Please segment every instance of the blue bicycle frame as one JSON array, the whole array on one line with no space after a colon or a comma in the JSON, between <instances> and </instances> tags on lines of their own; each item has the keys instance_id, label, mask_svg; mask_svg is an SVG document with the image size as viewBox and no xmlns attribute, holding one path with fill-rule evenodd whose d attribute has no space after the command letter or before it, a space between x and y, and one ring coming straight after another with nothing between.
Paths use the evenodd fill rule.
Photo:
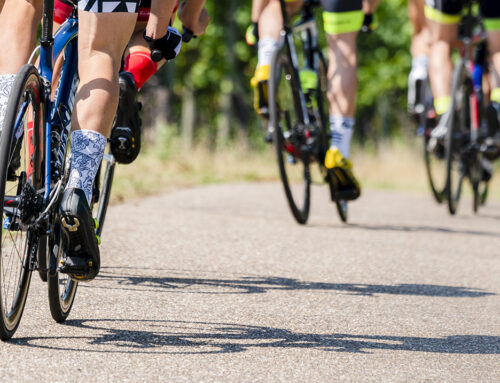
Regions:
<instances>
[{"instance_id":1,"label":"blue bicycle frame","mask_svg":"<svg viewBox=\"0 0 500 383\"><path fill-rule=\"evenodd\" d=\"M44 129L45 149L44 163L45 173L45 185L44 198L46 205L49 201L53 181L60 177L64 161L71 124L71 116L74 103L74 97L78 83L77 41L78 27L78 20L74 11L70 17L56 32L52 39L53 7L53 0L44 0L44 15L42 23L42 35L41 39L39 72L44 86L44 114L46 118ZM51 100L53 73L53 66L56 60L63 53L64 60L59 77L54 100ZM52 142L57 142L59 145L56 153L52 153Z\"/></svg>"}]
</instances>

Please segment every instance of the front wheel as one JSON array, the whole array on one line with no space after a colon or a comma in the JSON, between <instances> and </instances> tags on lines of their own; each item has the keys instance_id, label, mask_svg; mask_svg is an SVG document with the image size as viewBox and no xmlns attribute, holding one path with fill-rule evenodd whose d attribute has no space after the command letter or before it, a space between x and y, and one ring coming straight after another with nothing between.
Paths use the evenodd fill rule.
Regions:
<instances>
[{"instance_id":1,"label":"front wheel","mask_svg":"<svg viewBox=\"0 0 500 383\"><path fill-rule=\"evenodd\" d=\"M0 202L2 206L2 226L0 258L0 339L5 340L11 338L19 325L26 302L32 271L36 263L38 238L36 233L30 230L30 226L41 211L42 198L38 190L42 187L43 174L42 169L43 106L40 101L43 94L40 78L35 67L31 65L24 65L16 76L9 99L0 141Z\"/></svg>"},{"instance_id":2,"label":"front wheel","mask_svg":"<svg viewBox=\"0 0 500 383\"><path fill-rule=\"evenodd\" d=\"M297 73L292 65L285 45L275 51L272 60L269 83L269 97L270 119L274 132L274 142L281 179L289 206L296 221L301 224L306 224L309 215L310 203L310 186L311 182L309 158L304 152L306 142L300 97L300 86Z\"/></svg>"}]
</instances>

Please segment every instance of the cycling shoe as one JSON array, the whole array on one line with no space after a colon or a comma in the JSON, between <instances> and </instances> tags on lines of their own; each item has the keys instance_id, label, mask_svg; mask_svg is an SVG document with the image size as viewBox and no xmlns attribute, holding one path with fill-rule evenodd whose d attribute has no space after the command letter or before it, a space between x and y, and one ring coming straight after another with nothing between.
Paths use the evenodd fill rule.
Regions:
<instances>
[{"instance_id":1,"label":"cycling shoe","mask_svg":"<svg viewBox=\"0 0 500 383\"><path fill-rule=\"evenodd\" d=\"M65 189L59 209L59 216L63 233L67 241L66 252L57 271L68 274L74 279L78 281L89 281L95 278L99 271L100 267L100 254L98 245L99 239L95 233L95 222L92 217L91 211L84 192L80 189L76 188Z\"/></svg>"},{"instance_id":2,"label":"cycling shoe","mask_svg":"<svg viewBox=\"0 0 500 383\"><path fill-rule=\"evenodd\" d=\"M119 80L120 92L118 108L110 139L111 145L110 144L111 151L118 163L128 164L134 161L137 157L140 151L141 143L141 120L139 117L139 111L142 105L136 101L138 91L131 73L125 71L120 73Z\"/></svg>"}]
</instances>

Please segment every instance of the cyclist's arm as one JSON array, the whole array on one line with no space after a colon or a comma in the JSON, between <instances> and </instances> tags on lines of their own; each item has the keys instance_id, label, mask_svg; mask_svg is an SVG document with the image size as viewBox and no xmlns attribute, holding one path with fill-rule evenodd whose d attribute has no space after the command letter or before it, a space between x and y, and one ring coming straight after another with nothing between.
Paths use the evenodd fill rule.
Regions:
<instances>
[{"instance_id":1,"label":"cyclist's arm","mask_svg":"<svg viewBox=\"0 0 500 383\"><path fill-rule=\"evenodd\" d=\"M205 0L188 0L180 6L179 10L178 15L184 27L192 31L194 36L197 36L205 33L207 27L210 19L207 10L204 8Z\"/></svg>"},{"instance_id":2,"label":"cyclist's arm","mask_svg":"<svg viewBox=\"0 0 500 383\"><path fill-rule=\"evenodd\" d=\"M171 19L175 4L176 4L176 0L152 0L150 14L146 29L146 35L154 39L158 39L165 36L168 27Z\"/></svg>"}]
</instances>

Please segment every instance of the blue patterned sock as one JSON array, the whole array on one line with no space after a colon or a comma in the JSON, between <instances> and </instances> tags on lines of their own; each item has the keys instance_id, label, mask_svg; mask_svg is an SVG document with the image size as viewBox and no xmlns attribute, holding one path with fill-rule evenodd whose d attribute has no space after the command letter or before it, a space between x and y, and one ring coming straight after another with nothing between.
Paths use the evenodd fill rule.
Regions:
<instances>
[{"instance_id":1,"label":"blue patterned sock","mask_svg":"<svg viewBox=\"0 0 500 383\"><path fill-rule=\"evenodd\" d=\"M89 130L77 130L72 132L71 137L71 165L69 178L67 188L78 188L83 190L87 198L89 205L92 197L92 192L94 180L103 156L107 140L103 135L97 132Z\"/></svg>"},{"instance_id":2,"label":"blue patterned sock","mask_svg":"<svg viewBox=\"0 0 500 383\"><path fill-rule=\"evenodd\" d=\"M0 76L0 133L3 129L3 124L9 97L14 82L15 76L14 74L4 74Z\"/></svg>"}]
</instances>

